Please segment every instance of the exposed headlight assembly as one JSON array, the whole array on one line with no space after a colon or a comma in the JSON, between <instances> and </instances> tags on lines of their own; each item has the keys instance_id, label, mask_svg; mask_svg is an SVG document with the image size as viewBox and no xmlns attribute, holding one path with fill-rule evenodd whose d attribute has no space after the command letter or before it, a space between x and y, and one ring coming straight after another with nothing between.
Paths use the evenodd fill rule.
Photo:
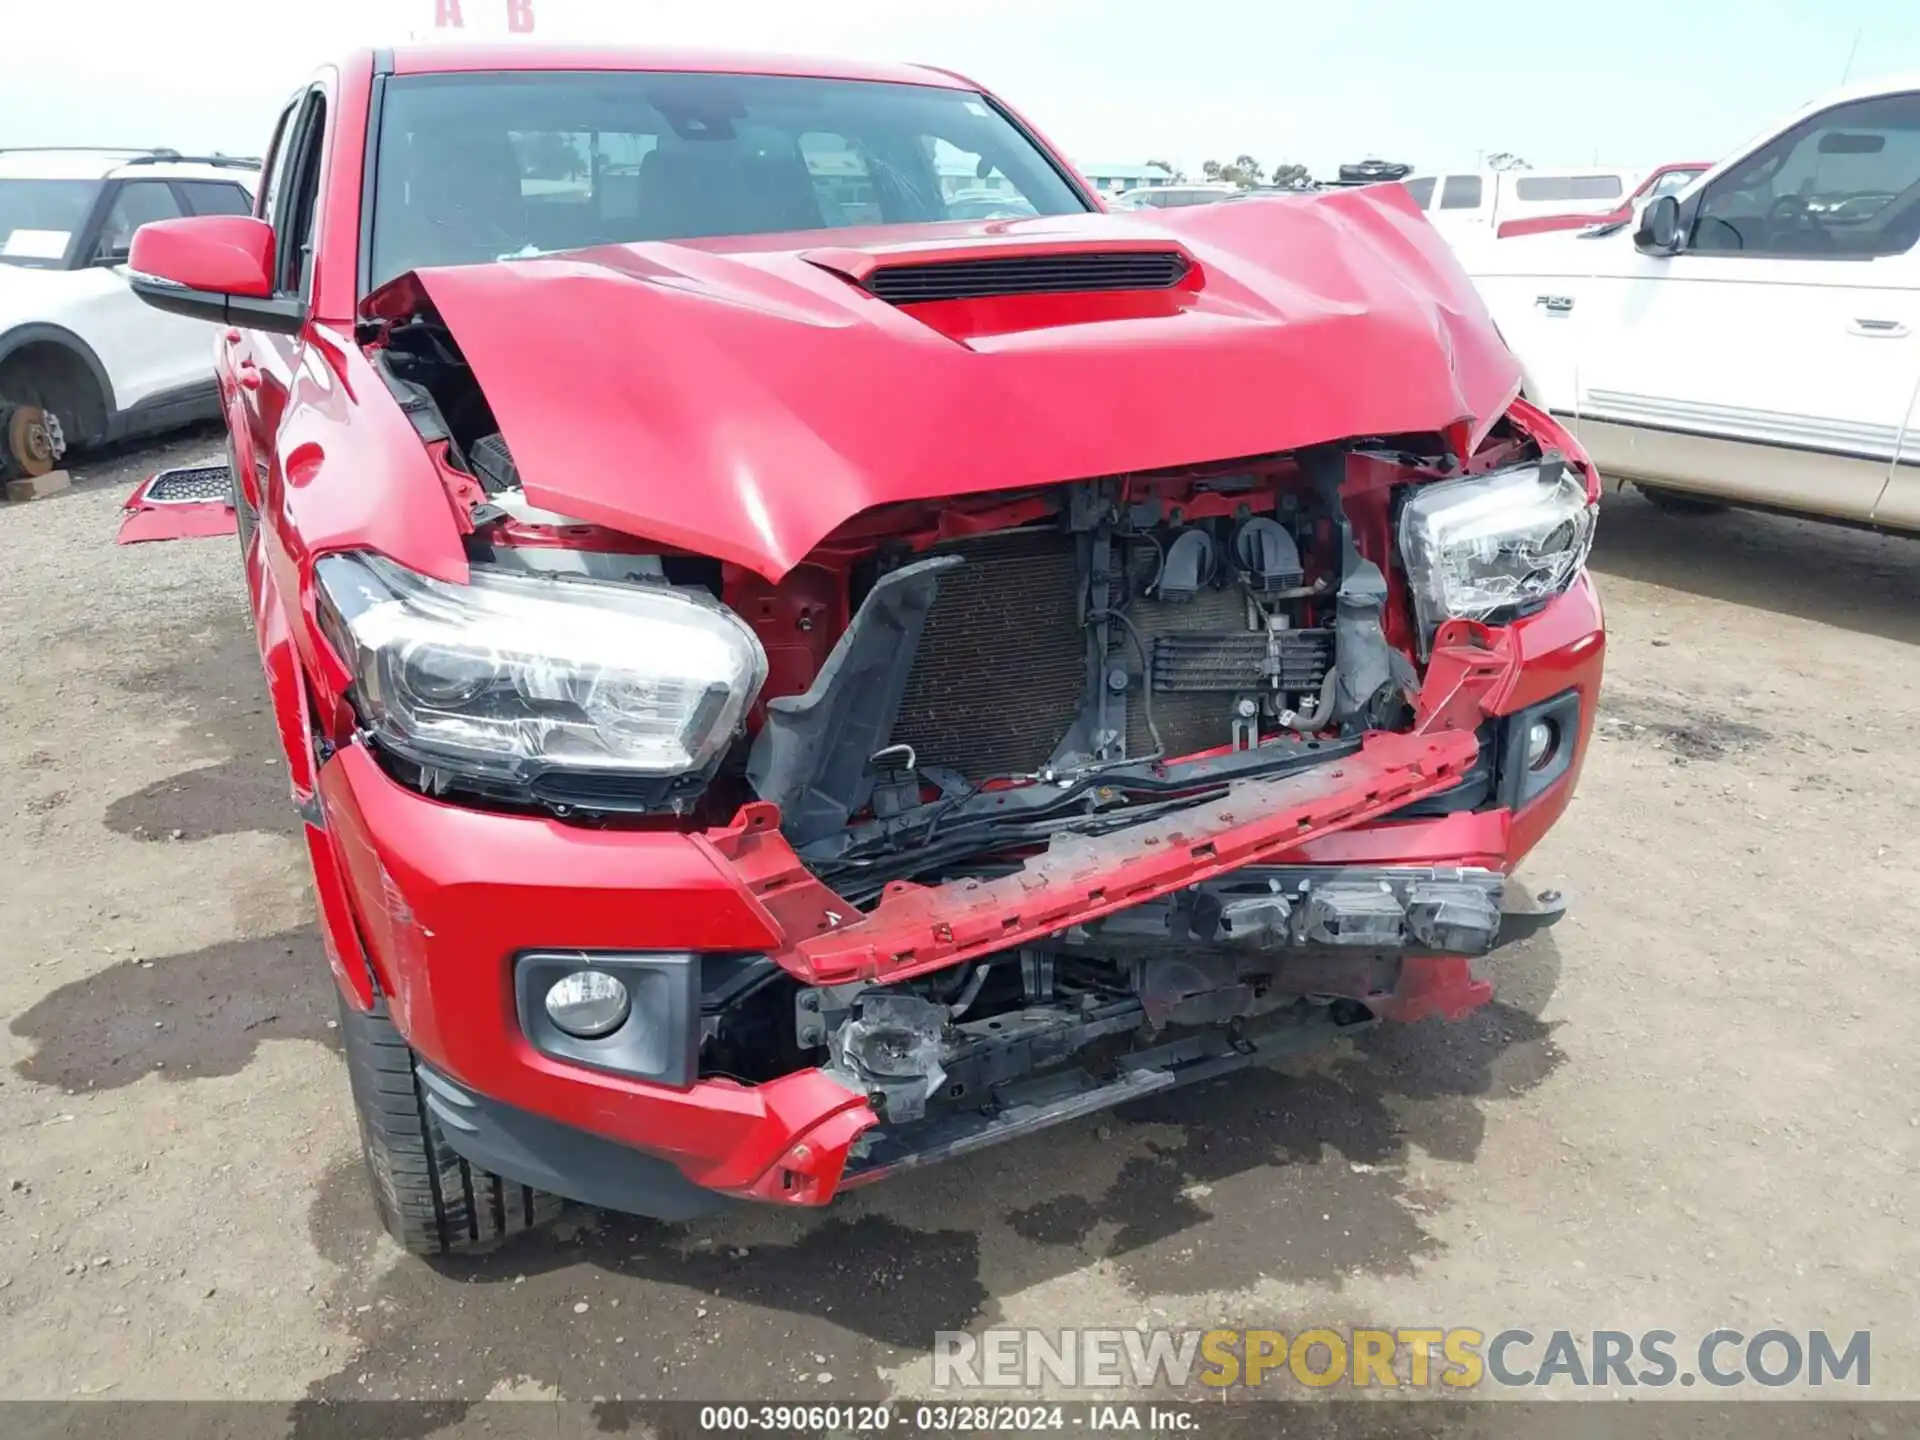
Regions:
<instances>
[{"instance_id":1,"label":"exposed headlight assembly","mask_svg":"<svg viewBox=\"0 0 1920 1440\"><path fill-rule=\"evenodd\" d=\"M642 792L663 796L685 788L676 781L703 782L724 754L766 676L766 656L754 632L734 614L706 598L671 588L473 569L468 585L443 583L371 554L327 556L316 563L322 625L352 671L361 721L384 748L428 770L589 806L604 800L628 808Z\"/></svg>"},{"instance_id":2,"label":"exposed headlight assembly","mask_svg":"<svg viewBox=\"0 0 1920 1440\"><path fill-rule=\"evenodd\" d=\"M1411 587L1423 654L1440 624L1449 619L1499 620L1566 590L1585 564L1593 537L1597 509L1589 502L1583 478L1555 456L1523 468L1421 486L1410 493L1399 513L1398 542Z\"/></svg>"}]
</instances>

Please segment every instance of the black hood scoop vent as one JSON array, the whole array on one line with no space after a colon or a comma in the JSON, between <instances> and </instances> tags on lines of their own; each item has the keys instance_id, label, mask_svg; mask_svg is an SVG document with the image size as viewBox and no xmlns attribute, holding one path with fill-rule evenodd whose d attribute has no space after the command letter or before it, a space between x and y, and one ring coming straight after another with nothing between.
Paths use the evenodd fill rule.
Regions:
<instances>
[{"instance_id":1,"label":"black hood scoop vent","mask_svg":"<svg viewBox=\"0 0 1920 1440\"><path fill-rule=\"evenodd\" d=\"M1175 250L1115 251L1021 255L883 266L871 272L864 286L877 297L899 306L1008 296L1060 293L1167 290L1179 285L1189 271L1188 257Z\"/></svg>"}]
</instances>

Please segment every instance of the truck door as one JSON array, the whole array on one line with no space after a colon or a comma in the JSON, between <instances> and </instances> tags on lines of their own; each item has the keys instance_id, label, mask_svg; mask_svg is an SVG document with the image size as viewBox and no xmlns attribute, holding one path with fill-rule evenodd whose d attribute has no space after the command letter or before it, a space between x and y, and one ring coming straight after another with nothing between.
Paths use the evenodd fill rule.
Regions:
<instances>
[{"instance_id":1,"label":"truck door","mask_svg":"<svg viewBox=\"0 0 1920 1440\"><path fill-rule=\"evenodd\" d=\"M1886 489L1920 368L1920 282L1912 258L1920 230L1920 91L1844 101L1796 122L1723 169L1683 203L1681 248L1675 253L1644 253L1630 244L1616 251L1622 263L1585 294L1579 381L1583 440L1598 421L1608 433L1590 448L1617 472L1669 478L1691 490L1859 520L1871 519ZM1612 439L1639 453L1607 455Z\"/></svg>"}]
</instances>

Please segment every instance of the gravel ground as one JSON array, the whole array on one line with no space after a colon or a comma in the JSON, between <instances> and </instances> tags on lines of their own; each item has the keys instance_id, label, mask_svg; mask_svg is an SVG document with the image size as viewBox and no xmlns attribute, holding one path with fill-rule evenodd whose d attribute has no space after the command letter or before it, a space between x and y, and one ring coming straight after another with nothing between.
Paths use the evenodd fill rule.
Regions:
<instances>
[{"instance_id":1,"label":"gravel ground","mask_svg":"<svg viewBox=\"0 0 1920 1440\"><path fill-rule=\"evenodd\" d=\"M1498 1001L1471 1021L1379 1032L1286 1070L1262 1071L863 1192L825 1214L757 1211L681 1230L590 1214L487 1259L431 1266L404 1258L378 1234L362 1176L301 854L241 601L232 541L114 548L117 505L141 474L216 451L207 433L82 467L72 492L0 510L0 876L0 1398L686 1396L850 1398L925 1391L933 1331L996 1324L1476 1325L1483 1328L1872 1329L1875 1396L1920 1396L1920 1235L1910 1178L1920 1154L1920 995L1912 937L1920 930L1920 783L1904 749L1920 726L1920 549L1909 542L1755 515L1674 521L1630 495L1608 497L1596 560L1613 630L1608 691L1579 798L1526 873L1575 897L1567 923L1497 962Z\"/></svg>"}]
</instances>

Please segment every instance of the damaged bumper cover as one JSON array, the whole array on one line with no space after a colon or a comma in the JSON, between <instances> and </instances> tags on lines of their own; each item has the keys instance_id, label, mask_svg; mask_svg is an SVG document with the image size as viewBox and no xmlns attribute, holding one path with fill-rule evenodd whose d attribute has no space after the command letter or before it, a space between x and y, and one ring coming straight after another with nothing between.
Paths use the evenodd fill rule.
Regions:
<instances>
[{"instance_id":1,"label":"damaged bumper cover","mask_svg":"<svg viewBox=\"0 0 1920 1440\"><path fill-rule=\"evenodd\" d=\"M784 1203L819 1204L844 1190L1046 1129L1136 1099L1212 1079L1364 1029L1376 1018L1404 1020L1469 1014L1491 995L1465 958L1403 951L1317 957L1306 947L1289 961L1285 984L1327 987L1311 1004L1293 1000L1264 1011L1241 992L1232 965L1220 956L1152 962L1161 972L1136 1002L1092 1007L1077 1015L1038 1011L947 1028L915 1002L867 1000L858 1019L832 1008L831 991L803 990L800 1001L836 1039L834 1066L809 1073L813 1100L830 1111L818 1124L802 1122L786 1134L778 1165L731 1196ZM726 1207L730 1194L698 1184L669 1159L502 1104L431 1070L423 1073L427 1103L452 1147L475 1165L587 1203L672 1221L691 1220ZM1510 885L1483 953L1530 938L1563 917L1565 902L1554 892L1531 898ZM1104 1039L1134 1036L1150 1023L1161 1043L1129 1048L1108 1067L1070 1062ZM975 1113L930 1113L925 1106L928 1087L952 1094L992 1091L993 1105ZM1351 872L1332 886L1387 892L1408 882L1406 871ZM1479 872L1460 884L1476 896L1502 897L1499 879ZM1223 1001L1250 1018L1220 1024ZM765 1117L770 1128L789 1117L783 1106ZM1416 895L1449 881L1414 880ZM1369 1010L1343 999L1357 991L1370 999Z\"/></svg>"},{"instance_id":2,"label":"damaged bumper cover","mask_svg":"<svg viewBox=\"0 0 1920 1440\"><path fill-rule=\"evenodd\" d=\"M1602 659L1597 604L1585 582L1539 615L1500 632L1462 625L1435 645L1412 733L1371 733L1357 751L1295 773L1236 781L1218 799L1098 837L1063 836L1011 874L932 886L894 882L867 911L849 905L803 867L769 806L749 806L719 831L599 830L448 804L398 786L360 745L343 747L319 771L326 835L392 1014L435 1077L432 1105L452 1146L477 1164L554 1191L637 1213L687 1215L729 1196L819 1205L848 1185L1227 1069L1368 1019L1465 1014L1489 996L1467 957L1539 927L1538 907L1498 879L1564 808L1572 774L1517 812L1501 808L1388 824L1381 821L1447 792L1473 770L1481 724L1575 687L1583 696L1581 746ZM1019 951L1042 939L1066 950L1106 928L1109 954L1123 954L1127 926L1177 923L1208 937L1176 958L1197 965L1211 955L1237 977L1275 965L1324 967L1311 985L1298 972L1276 987L1276 1008L1185 1036L1183 1004L1209 987L1166 971L1124 1015L1077 1015L1076 1025L1110 1024L1129 1048L1124 1062L1009 1083L974 1120L884 1121L868 1091L828 1065L753 1085L716 1075L673 1084L575 1064L537 1049L516 1012L512 958L526 952L767 958L806 988L896 981ZM1168 1026L1142 1049L1136 1035L1149 998ZM939 1056L946 1079L993 1062L957 1052ZM1052 1036L1070 1055L1086 1036Z\"/></svg>"}]
</instances>

